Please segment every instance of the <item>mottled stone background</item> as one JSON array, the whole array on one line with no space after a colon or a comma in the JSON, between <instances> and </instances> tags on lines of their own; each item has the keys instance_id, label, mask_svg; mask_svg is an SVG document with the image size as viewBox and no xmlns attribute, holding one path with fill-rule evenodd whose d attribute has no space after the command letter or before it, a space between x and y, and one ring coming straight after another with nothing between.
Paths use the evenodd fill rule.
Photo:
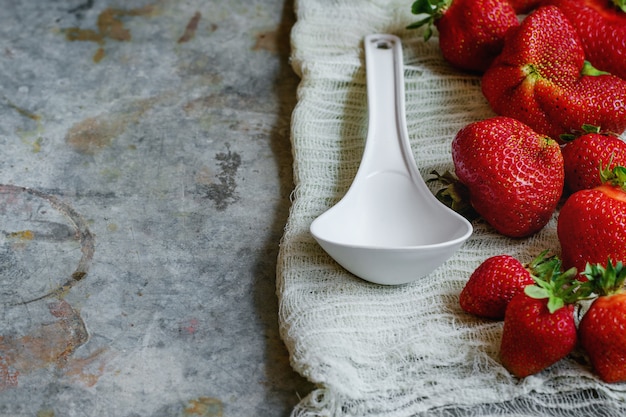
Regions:
<instances>
[{"instance_id":1,"label":"mottled stone background","mask_svg":"<svg viewBox=\"0 0 626 417\"><path fill-rule=\"evenodd\" d=\"M275 270L279 241L287 218L292 181L289 123L299 81L289 65L289 32L294 22L292 2L286 0L152 0L21 0L2 0L0 9L0 416L153 416L285 416L312 387L291 370L287 353L278 334Z\"/></svg>"}]
</instances>

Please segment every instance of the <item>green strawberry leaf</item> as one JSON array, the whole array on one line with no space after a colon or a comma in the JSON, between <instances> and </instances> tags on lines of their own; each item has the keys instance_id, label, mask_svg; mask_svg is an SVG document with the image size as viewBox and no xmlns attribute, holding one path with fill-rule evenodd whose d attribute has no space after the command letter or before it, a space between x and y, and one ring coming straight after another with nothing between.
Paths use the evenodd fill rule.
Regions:
<instances>
[{"instance_id":1,"label":"green strawberry leaf","mask_svg":"<svg viewBox=\"0 0 626 417\"><path fill-rule=\"evenodd\" d=\"M439 181L444 187L437 191L435 195L438 200L448 207L460 214L468 220L472 221L480 217L474 209L469 200L469 192L466 186L460 182L456 176L448 170L443 174L439 174L435 169L429 173L435 177L426 180L427 183Z\"/></svg>"},{"instance_id":2,"label":"green strawberry leaf","mask_svg":"<svg viewBox=\"0 0 626 417\"><path fill-rule=\"evenodd\" d=\"M547 306L550 313L553 313L559 309L565 306L565 301L561 298L554 294L552 290L538 285L529 285L524 288L525 294L530 297L536 299L548 299Z\"/></svg>"},{"instance_id":3,"label":"green strawberry leaf","mask_svg":"<svg viewBox=\"0 0 626 417\"><path fill-rule=\"evenodd\" d=\"M411 10L412 14L427 14L432 15L436 9L436 5L429 0L416 0L412 5Z\"/></svg>"},{"instance_id":4,"label":"green strawberry leaf","mask_svg":"<svg viewBox=\"0 0 626 417\"><path fill-rule=\"evenodd\" d=\"M528 265L528 269L535 281L535 285L526 286L524 291L528 297L539 299L548 299L547 306L550 312L553 313L564 306L574 304L583 299L588 299L593 292L593 287L591 283L587 281L581 281L577 279L578 272L576 268L571 268L565 271L561 270L562 264L561 260L556 256L546 256L549 251L544 251Z\"/></svg>"},{"instance_id":5,"label":"green strawberry leaf","mask_svg":"<svg viewBox=\"0 0 626 417\"><path fill-rule=\"evenodd\" d=\"M583 124L582 127L582 131L587 134L588 133L601 133L601 129L600 126L597 126L589 124Z\"/></svg>"},{"instance_id":6,"label":"green strawberry leaf","mask_svg":"<svg viewBox=\"0 0 626 417\"><path fill-rule=\"evenodd\" d=\"M587 263L585 270L582 273L588 280L594 292L601 296L613 294L622 291L624 284L626 281L626 268L622 262L613 263L609 257L606 266L599 264L593 264Z\"/></svg>"},{"instance_id":7,"label":"green strawberry leaf","mask_svg":"<svg viewBox=\"0 0 626 417\"><path fill-rule=\"evenodd\" d=\"M549 291L537 285L529 285L524 288L524 290L525 294L530 297L536 299L540 299L549 298L550 296Z\"/></svg>"},{"instance_id":8,"label":"green strawberry leaf","mask_svg":"<svg viewBox=\"0 0 626 417\"><path fill-rule=\"evenodd\" d=\"M451 4L452 0L415 0L411 7L411 12L416 15L427 15L426 17L407 26L406 29L416 29L425 26L424 35L424 40L427 41L431 38L433 31L432 27L435 22L442 17L446 10Z\"/></svg>"},{"instance_id":9,"label":"green strawberry leaf","mask_svg":"<svg viewBox=\"0 0 626 417\"><path fill-rule=\"evenodd\" d=\"M432 27L432 23L433 19L432 16L430 16L418 21L411 24L406 27L408 29L416 29L418 28L426 25L424 33L424 40L427 41L432 37L433 32Z\"/></svg>"},{"instance_id":10,"label":"green strawberry leaf","mask_svg":"<svg viewBox=\"0 0 626 417\"><path fill-rule=\"evenodd\" d=\"M555 296L551 296L548 301L548 305L547 306L550 313L553 313L565 306L565 303L563 299Z\"/></svg>"},{"instance_id":11,"label":"green strawberry leaf","mask_svg":"<svg viewBox=\"0 0 626 417\"><path fill-rule=\"evenodd\" d=\"M547 256L549 250L544 250L535 258L527 265L527 269L531 275L539 278L546 277L548 281L555 271L559 271L561 267L561 260L557 257L553 255L551 256Z\"/></svg>"},{"instance_id":12,"label":"green strawberry leaf","mask_svg":"<svg viewBox=\"0 0 626 417\"><path fill-rule=\"evenodd\" d=\"M564 133L559 135L559 139L566 143L572 141L581 136L591 133L603 134L601 127L589 124L583 124L580 131L577 130L573 130L572 133Z\"/></svg>"},{"instance_id":13,"label":"green strawberry leaf","mask_svg":"<svg viewBox=\"0 0 626 417\"><path fill-rule=\"evenodd\" d=\"M602 184L608 184L620 188L626 192L626 167L620 166L616 166L612 169L609 169L610 164L613 160L611 159L606 167L600 167L600 177Z\"/></svg>"},{"instance_id":14,"label":"green strawberry leaf","mask_svg":"<svg viewBox=\"0 0 626 417\"><path fill-rule=\"evenodd\" d=\"M613 3L620 9L624 12L626 12L626 0L613 0Z\"/></svg>"}]
</instances>

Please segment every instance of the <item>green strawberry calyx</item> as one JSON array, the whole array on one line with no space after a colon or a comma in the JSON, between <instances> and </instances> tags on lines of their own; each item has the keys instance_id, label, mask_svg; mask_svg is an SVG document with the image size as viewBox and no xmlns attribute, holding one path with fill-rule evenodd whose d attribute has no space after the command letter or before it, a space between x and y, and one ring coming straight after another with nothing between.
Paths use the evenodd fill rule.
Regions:
<instances>
[{"instance_id":1,"label":"green strawberry calyx","mask_svg":"<svg viewBox=\"0 0 626 417\"><path fill-rule=\"evenodd\" d=\"M547 306L550 313L552 313L567 305L575 304L579 301L589 298L593 291L593 286L587 281L577 280L578 272L576 268L571 268L562 272L562 261L556 256L546 257L548 251L544 251L540 256L546 259L539 263L535 274L531 274L536 284L526 286L524 291L527 296L537 299L548 299Z\"/></svg>"},{"instance_id":2,"label":"green strawberry calyx","mask_svg":"<svg viewBox=\"0 0 626 417\"><path fill-rule=\"evenodd\" d=\"M553 255L548 256L549 250L544 250L530 262L525 265L525 267L532 276L536 278L540 278L545 279L544 277L548 278L552 276L556 271L560 270L561 266L561 260L557 256Z\"/></svg>"},{"instance_id":3,"label":"green strawberry calyx","mask_svg":"<svg viewBox=\"0 0 626 417\"><path fill-rule=\"evenodd\" d=\"M436 198L445 205L463 216L470 221L474 220L479 217L470 202L469 191L467 187L459 181L457 177L450 171L446 171L442 174L434 170L429 173L435 177L427 179L426 183L438 182L444 186L435 193Z\"/></svg>"},{"instance_id":4,"label":"green strawberry calyx","mask_svg":"<svg viewBox=\"0 0 626 417\"><path fill-rule=\"evenodd\" d=\"M612 133L608 132L603 132L600 126L597 126L589 124L583 124L580 130L573 130L572 133L565 133L560 135L559 139L566 143L574 140L579 137L583 136L587 134L597 134L608 135Z\"/></svg>"},{"instance_id":5,"label":"green strawberry calyx","mask_svg":"<svg viewBox=\"0 0 626 417\"><path fill-rule=\"evenodd\" d=\"M612 162L612 157L608 164L604 167L600 166L600 175L601 183L609 185L613 187L619 188L626 192L626 167L618 165L609 170L610 165Z\"/></svg>"},{"instance_id":6,"label":"green strawberry calyx","mask_svg":"<svg viewBox=\"0 0 626 417\"><path fill-rule=\"evenodd\" d=\"M599 296L605 296L618 293L623 291L623 287L626 280L626 268L621 261L613 263L609 257L606 266L599 264L593 264L587 263L585 270L580 274L588 279L591 284L593 292Z\"/></svg>"},{"instance_id":7,"label":"green strawberry calyx","mask_svg":"<svg viewBox=\"0 0 626 417\"><path fill-rule=\"evenodd\" d=\"M441 18L450 6L453 0L415 0L412 5L411 10L414 15L426 15L426 17L407 26L407 29L416 29L425 26L424 36L424 40L428 41L431 37L433 33L432 26L434 22Z\"/></svg>"}]
</instances>

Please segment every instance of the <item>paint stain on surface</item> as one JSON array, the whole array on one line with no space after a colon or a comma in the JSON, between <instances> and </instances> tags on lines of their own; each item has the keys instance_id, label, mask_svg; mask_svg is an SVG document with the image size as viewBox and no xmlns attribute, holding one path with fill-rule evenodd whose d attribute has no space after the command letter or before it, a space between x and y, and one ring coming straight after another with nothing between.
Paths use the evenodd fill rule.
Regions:
<instances>
[{"instance_id":1,"label":"paint stain on surface","mask_svg":"<svg viewBox=\"0 0 626 417\"><path fill-rule=\"evenodd\" d=\"M12 386L17 386L17 375L26 373L53 365L63 367L71 354L88 340L88 334L84 323L78 312L71 307L66 301L54 301L48 305L49 313L57 320L50 322L44 322L40 327L21 337L11 336L0 336L0 355L5 364L0 364L0 373L3 367L7 374L7 369L12 370L12 380L10 372L4 379L10 382L14 381ZM6 383L2 384L7 388L12 385Z\"/></svg>"},{"instance_id":2,"label":"paint stain on surface","mask_svg":"<svg viewBox=\"0 0 626 417\"><path fill-rule=\"evenodd\" d=\"M188 322L188 323L180 325L180 330L185 333L189 335L192 335L196 333L199 327L199 321L195 318L191 318Z\"/></svg>"},{"instance_id":3,"label":"paint stain on surface","mask_svg":"<svg viewBox=\"0 0 626 417\"><path fill-rule=\"evenodd\" d=\"M106 348L102 348L85 358L73 358L64 365L64 374L87 387L93 387L104 373L108 358L105 354L108 350Z\"/></svg>"},{"instance_id":4,"label":"paint stain on surface","mask_svg":"<svg viewBox=\"0 0 626 417\"><path fill-rule=\"evenodd\" d=\"M278 33L275 29L257 34L256 42L253 48L256 51L261 50L265 50L274 53L279 53Z\"/></svg>"},{"instance_id":5,"label":"paint stain on surface","mask_svg":"<svg viewBox=\"0 0 626 417\"><path fill-rule=\"evenodd\" d=\"M12 248L15 250L24 249L30 241L34 240L35 236L34 232L30 230L25 230L23 231L19 231L7 233L6 236L12 243Z\"/></svg>"},{"instance_id":6,"label":"paint stain on surface","mask_svg":"<svg viewBox=\"0 0 626 417\"><path fill-rule=\"evenodd\" d=\"M28 240L33 240L35 237L35 233L31 230L20 230L22 231L8 233L7 236L9 239Z\"/></svg>"},{"instance_id":7,"label":"paint stain on surface","mask_svg":"<svg viewBox=\"0 0 626 417\"><path fill-rule=\"evenodd\" d=\"M27 109L21 107L15 104L5 97L2 97L8 107L15 111L21 116L35 122L35 126L34 129L19 130L16 132L24 143L31 146L34 153L40 152L43 131L43 127L41 121L41 116Z\"/></svg>"},{"instance_id":8,"label":"paint stain on surface","mask_svg":"<svg viewBox=\"0 0 626 417\"><path fill-rule=\"evenodd\" d=\"M204 197L213 201L218 211L223 211L230 205L238 201L239 196L236 190L237 186L236 180L236 176L238 169L241 164L241 158L239 154L230 150L229 144L226 144L227 148L227 152L216 153L215 158L220 168L220 172L216 175L216 180L209 183L201 183L197 184L197 189Z\"/></svg>"},{"instance_id":9,"label":"paint stain on surface","mask_svg":"<svg viewBox=\"0 0 626 417\"><path fill-rule=\"evenodd\" d=\"M105 148L111 145L115 138L122 134L131 123L136 123L155 103L157 99L145 99L132 104L118 112L110 114L103 114L93 117L87 118L73 125L68 131L65 138L66 142L77 152L92 155Z\"/></svg>"},{"instance_id":10,"label":"paint stain on surface","mask_svg":"<svg viewBox=\"0 0 626 417\"><path fill-rule=\"evenodd\" d=\"M26 109L22 108L11 102L5 98L6 101L8 106L19 113L22 116L30 119L35 121L39 121L42 117Z\"/></svg>"},{"instance_id":11,"label":"paint stain on surface","mask_svg":"<svg viewBox=\"0 0 626 417\"><path fill-rule=\"evenodd\" d=\"M93 57L93 61L96 63L100 62L105 56L105 52L104 47L107 39L123 42L131 41L131 33L124 25L123 17L144 16L152 14L153 10L152 6L148 5L143 7L129 10L114 8L107 8L100 13L97 20L97 30L74 27L67 28L63 30L68 41L85 41L97 43L99 47Z\"/></svg>"},{"instance_id":12,"label":"paint stain on surface","mask_svg":"<svg viewBox=\"0 0 626 417\"><path fill-rule=\"evenodd\" d=\"M0 352L0 392L1 392L9 388L16 387L18 384L18 378L19 372L12 368L2 354Z\"/></svg>"},{"instance_id":13,"label":"paint stain on surface","mask_svg":"<svg viewBox=\"0 0 626 417\"><path fill-rule=\"evenodd\" d=\"M55 288L48 291L49 285L44 286L45 290L43 295L38 296L42 287L33 287L37 295L32 295L27 285L25 293L2 293L2 316L8 329L0 335L0 391L18 386L18 377L35 371L53 369L88 386L94 385L104 370L104 363L99 351L85 359L72 358L77 349L89 340L87 328L78 310L74 309L63 297L75 284L85 278L95 249L94 238L82 217L72 208L56 197L30 188L0 184L0 210L7 225L12 225L11 217L18 213L29 213L28 217L40 228L1 232L14 248L21 243L54 241L58 239L74 241L80 245L80 258L76 267L69 277L60 276L63 281ZM63 216L73 226L65 228L55 216L52 221L38 215L44 215L52 209ZM4 266L2 272L11 275L11 268L19 264L11 261ZM61 228L59 233L55 233L56 228L50 229L49 225ZM13 259L7 252L3 252L9 259ZM45 253L46 262L51 254ZM48 281L52 277L43 277ZM67 270L63 268L64 275Z\"/></svg>"},{"instance_id":14,"label":"paint stain on surface","mask_svg":"<svg viewBox=\"0 0 626 417\"><path fill-rule=\"evenodd\" d=\"M182 36L178 39L178 43L183 43L187 42L193 38L197 29L199 22L201 18L201 12L196 12L191 18L188 23Z\"/></svg>"},{"instance_id":15,"label":"paint stain on surface","mask_svg":"<svg viewBox=\"0 0 626 417\"><path fill-rule=\"evenodd\" d=\"M23 230L25 231L20 231L8 233L6 237L13 239L24 240L28 241L34 239L34 232L30 230Z\"/></svg>"},{"instance_id":16,"label":"paint stain on surface","mask_svg":"<svg viewBox=\"0 0 626 417\"><path fill-rule=\"evenodd\" d=\"M0 336L0 391L18 385L17 379L19 374L24 374L53 366L57 368L66 376L88 387L93 387L104 373L108 355L104 355L107 349L101 348L85 358L76 358L72 357L76 350L88 341L89 337L84 321L80 315L70 304L63 300L58 300L48 304L48 310L55 321L46 321L28 334L18 337Z\"/></svg>"},{"instance_id":17,"label":"paint stain on surface","mask_svg":"<svg viewBox=\"0 0 626 417\"><path fill-rule=\"evenodd\" d=\"M222 402L218 399L210 397L200 397L196 399L190 400L184 411L184 415L189 416L214 417L223 417L223 406Z\"/></svg>"},{"instance_id":18,"label":"paint stain on surface","mask_svg":"<svg viewBox=\"0 0 626 417\"><path fill-rule=\"evenodd\" d=\"M66 142L74 148L77 152L88 154L94 154L98 151L110 145L113 140L125 130L127 123L124 119L112 119L100 116L88 118L72 126L66 136Z\"/></svg>"}]
</instances>

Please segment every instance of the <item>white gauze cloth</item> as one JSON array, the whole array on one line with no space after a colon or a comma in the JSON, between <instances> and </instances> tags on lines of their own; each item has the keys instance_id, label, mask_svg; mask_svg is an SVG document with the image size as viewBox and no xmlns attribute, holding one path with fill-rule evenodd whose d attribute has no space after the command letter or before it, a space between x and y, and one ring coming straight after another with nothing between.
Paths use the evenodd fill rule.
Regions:
<instances>
[{"instance_id":1,"label":"white gauze cloth","mask_svg":"<svg viewBox=\"0 0 626 417\"><path fill-rule=\"evenodd\" d=\"M405 70L407 123L412 147L423 178L428 179L431 171L453 170L450 145L455 133L468 123L494 116L480 90L480 78L451 68L440 56L437 34L425 43L420 31L403 29L418 18L410 13L411 0L298 0L296 6L297 21L292 31L292 66L301 78L291 129L295 185L291 211L281 244L277 272L281 335L290 353L293 368L318 386L293 410L293 416L529 416L625 416L626 384L603 384L592 372L578 351L543 372L520 380L510 375L498 361L502 322L477 319L462 312L457 299L472 271L489 256L508 253L527 263L545 248L559 254L555 216L543 230L530 238L515 240L502 237L481 220L473 221L474 234L449 261L425 278L406 285L389 287L366 283L342 269L316 244L309 231L311 221L341 199L354 179L363 151L367 127L367 101L362 40L369 33L393 33L402 38Z\"/></svg>"}]
</instances>

